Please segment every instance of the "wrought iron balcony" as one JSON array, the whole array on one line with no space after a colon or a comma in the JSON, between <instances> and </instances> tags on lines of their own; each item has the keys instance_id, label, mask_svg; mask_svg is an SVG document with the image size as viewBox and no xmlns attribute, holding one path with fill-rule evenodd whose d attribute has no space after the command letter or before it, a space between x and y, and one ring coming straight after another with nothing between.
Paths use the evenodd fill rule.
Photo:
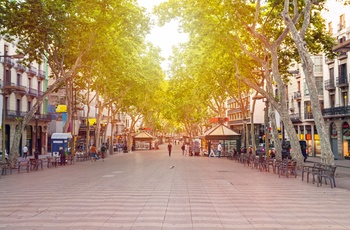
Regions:
<instances>
[{"instance_id":1,"label":"wrought iron balcony","mask_svg":"<svg viewBox=\"0 0 350 230\"><path fill-rule=\"evenodd\" d=\"M8 57L1 57L1 62L4 63L6 59L6 66L10 68L12 68L15 64L15 63L11 57L7 56Z\"/></svg>"},{"instance_id":2,"label":"wrought iron balcony","mask_svg":"<svg viewBox=\"0 0 350 230\"><path fill-rule=\"evenodd\" d=\"M323 116L333 116L346 115L350 115L350 106L338 106L340 107L336 107L324 109L323 110L322 112Z\"/></svg>"},{"instance_id":3,"label":"wrought iron balcony","mask_svg":"<svg viewBox=\"0 0 350 230\"><path fill-rule=\"evenodd\" d=\"M18 72L22 73L26 71L26 67L18 63L17 62L14 68L18 71L16 72Z\"/></svg>"},{"instance_id":4,"label":"wrought iron balcony","mask_svg":"<svg viewBox=\"0 0 350 230\"><path fill-rule=\"evenodd\" d=\"M6 118L8 119L12 119L23 118L27 113L28 112L23 112L15 110L8 110L4 111L6 112Z\"/></svg>"},{"instance_id":5,"label":"wrought iron balcony","mask_svg":"<svg viewBox=\"0 0 350 230\"><path fill-rule=\"evenodd\" d=\"M27 73L31 76L33 77L34 76L37 74L36 69L37 68L31 67L27 69Z\"/></svg>"},{"instance_id":6,"label":"wrought iron balcony","mask_svg":"<svg viewBox=\"0 0 350 230\"><path fill-rule=\"evenodd\" d=\"M304 114L304 119L311 120L309 119L314 119L313 116L313 114L312 113L308 113L308 112Z\"/></svg>"},{"instance_id":7,"label":"wrought iron balcony","mask_svg":"<svg viewBox=\"0 0 350 230\"><path fill-rule=\"evenodd\" d=\"M294 123L300 123L301 121L301 117L299 113L294 113L296 114L290 114L290 118L293 124Z\"/></svg>"},{"instance_id":8,"label":"wrought iron balcony","mask_svg":"<svg viewBox=\"0 0 350 230\"><path fill-rule=\"evenodd\" d=\"M339 87L347 87L348 85L348 81L347 76L346 74L342 74L344 75L339 75L341 76L337 77L336 82L336 86Z\"/></svg>"},{"instance_id":9,"label":"wrought iron balcony","mask_svg":"<svg viewBox=\"0 0 350 230\"><path fill-rule=\"evenodd\" d=\"M329 79L324 81L325 90L335 90L335 84L334 79Z\"/></svg>"},{"instance_id":10,"label":"wrought iron balcony","mask_svg":"<svg viewBox=\"0 0 350 230\"><path fill-rule=\"evenodd\" d=\"M293 98L296 99L300 100L301 98L301 92L300 91L296 91L295 93L294 91L294 95Z\"/></svg>"},{"instance_id":11,"label":"wrought iron balcony","mask_svg":"<svg viewBox=\"0 0 350 230\"><path fill-rule=\"evenodd\" d=\"M45 78L45 71L39 69L38 72L38 78L42 80L46 79Z\"/></svg>"},{"instance_id":12,"label":"wrought iron balcony","mask_svg":"<svg viewBox=\"0 0 350 230\"><path fill-rule=\"evenodd\" d=\"M38 95L38 91L36 89L30 88L29 89L28 95L29 94L31 96L37 97Z\"/></svg>"}]
</instances>

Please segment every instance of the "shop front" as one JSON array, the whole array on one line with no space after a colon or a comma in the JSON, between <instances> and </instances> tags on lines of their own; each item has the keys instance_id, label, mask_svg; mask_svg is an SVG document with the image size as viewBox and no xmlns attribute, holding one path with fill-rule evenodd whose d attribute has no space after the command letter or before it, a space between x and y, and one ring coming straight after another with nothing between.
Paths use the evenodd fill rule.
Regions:
<instances>
[{"instance_id":1,"label":"shop front","mask_svg":"<svg viewBox=\"0 0 350 230\"><path fill-rule=\"evenodd\" d=\"M223 124L218 124L218 125L214 127L209 130L203 135L204 139L204 145L206 148L206 152L210 153L212 149L216 152L218 144L220 143L222 147L222 151L232 152L235 150L239 151L239 150L241 146L241 135L237 133Z\"/></svg>"}]
</instances>

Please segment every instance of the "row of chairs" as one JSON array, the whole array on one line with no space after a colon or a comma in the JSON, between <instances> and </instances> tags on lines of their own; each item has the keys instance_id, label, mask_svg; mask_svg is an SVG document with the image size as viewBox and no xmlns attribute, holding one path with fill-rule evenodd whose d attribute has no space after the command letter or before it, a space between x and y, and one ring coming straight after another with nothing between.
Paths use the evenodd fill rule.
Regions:
<instances>
[{"instance_id":1,"label":"row of chairs","mask_svg":"<svg viewBox=\"0 0 350 230\"><path fill-rule=\"evenodd\" d=\"M321 163L314 163L313 165L309 166L303 166L302 171L302 182L304 179L304 174L306 175L307 181L308 183L309 181L309 177L312 176L312 181L314 185L315 181L317 183L317 187L322 186L323 180L326 185L328 179L330 186L331 184L331 188L336 187L335 178L335 174L337 166L325 165Z\"/></svg>"}]
</instances>

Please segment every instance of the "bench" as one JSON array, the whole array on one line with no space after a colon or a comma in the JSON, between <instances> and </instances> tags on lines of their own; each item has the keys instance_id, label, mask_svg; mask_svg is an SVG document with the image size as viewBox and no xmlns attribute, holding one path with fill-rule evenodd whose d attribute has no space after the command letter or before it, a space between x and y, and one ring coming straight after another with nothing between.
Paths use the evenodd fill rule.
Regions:
<instances>
[{"instance_id":1,"label":"bench","mask_svg":"<svg viewBox=\"0 0 350 230\"><path fill-rule=\"evenodd\" d=\"M69 164L67 163L74 164L74 155L70 154L69 155L68 154L66 158L67 164Z\"/></svg>"},{"instance_id":2,"label":"bench","mask_svg":"<svg viewBox=\"0 0 350 230\"><path fill-rule=\"evenodd\" d=\"M320 169L317 175L317 188L319 185L319 183L322 187L322 180L324 179L325 184L327 184L327 179L328 179L331 186L331 188L336 187L335 178L335 173L337 166L327 166L327 167Z\"/></svg>"},{"instance_id":3,"label":"bench","mask_svg":"<svg viewBox=\"0 0 350 230\"><path fill-rule=\"evenodd\" d=\"M297 177L296 166L297 162L292 160L286 159L285 159L279 164L278 169L279 178L281 175L285 175L288 179L288 175L290 174L295 176L295 178Z\"/></svg>"},{"instance_id":4,"label":"bench","mask_svg":"<svg viewBox=\"0 0 350 230\"><path fill-rule=\"evenodd\" d=\"M20 173L21 168L24 168L29 174L29 170L30 166L29 161L25 160L21 160L23 161L19 161L17 164L18 169L18 173Z\"/></svg>"},{"instance_id":5,"label":"bench","mask_svg":"<svg viewBox=\"0 0 350 230\"><path fill-rule=\"evenodd\" d=\"M57 162L56 157L49 157L48 155L47 160L47 168L54 167L52 166L57 167Z\"/></svg>"},{"instance_id":6,"label":"bench","mask_svg":"<svg viewBox=\"0 0 350 230\"><path fill-rule=\"evenodd\" d=\"M30 170L35 170L36 172L39 168L39 165L43 171L43 161L40 159L31 159L33 158L29 159L30 166Z\"/></svg>"},{"instance_id":7,"label":"bench","mask_svg":"<svg viewBox=\"0 0 350 230\"><path fill-rule=\"evenodd\" d=\"M8 160L7 158L5 163L1 162L0 163L2 170L1 175L5 175L7 174L7 170L9 170L10 174L12 174L12 169L11 164Z\"/></svg>"}]
</instances>

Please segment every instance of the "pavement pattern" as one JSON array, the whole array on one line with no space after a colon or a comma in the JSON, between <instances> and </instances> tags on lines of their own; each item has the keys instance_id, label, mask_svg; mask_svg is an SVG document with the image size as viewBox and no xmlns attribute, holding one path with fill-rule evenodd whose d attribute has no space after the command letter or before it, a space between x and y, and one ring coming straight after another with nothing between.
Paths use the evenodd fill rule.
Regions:
<instances>
[{"instance_id":1,"label":"pavement pattern","mask_svg":"<svg viewBox=\"0 0 350 230\"><path fill-rule=\"evenodd\" d=\"M229 159L217 158L183 156L179 145L173 145L173 154L169 158L165 143L157 150L136 151L131 153L120 153L109 156L105 160L77 162L73 165L62 166L36 171L16 173L2 176L0 180L0 229L60 229L70 230L93 229L103 230L126 229L147 229L151 230L182 229L205 229L209 230L222 229L350 229L350 214L349 169L346 161L337 179L337 188L330 188L329 184L320 187L302 180L300 174L296 177L280 177L272 172L261 172Z\"/></svg>"}]
</instances>

